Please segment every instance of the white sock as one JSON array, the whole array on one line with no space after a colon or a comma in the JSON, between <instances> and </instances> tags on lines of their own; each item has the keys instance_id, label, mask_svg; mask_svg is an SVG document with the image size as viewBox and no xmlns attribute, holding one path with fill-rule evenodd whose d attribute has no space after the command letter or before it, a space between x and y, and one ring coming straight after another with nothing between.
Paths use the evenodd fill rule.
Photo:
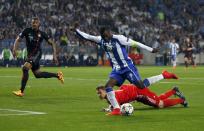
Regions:
<instances>
[{"instance_id":1,"label":"white sock","mask_svg":"<svg viewBox=\"0 0 204 131\"><path fill-rule=\"evenodd\" d=\"M115 95L114 91L109 91L111 92L107 92L107 97L109 101L115 110L115 108L120 108L120 107L115 97Z\"/></svg>"},{"instance_id":2,"label":"white sock","mask_svg":"<svg viewBox=\"0 0 204 131\"><path fill-rule=\"evenodd\" d=\"M176 61L173 61L173 65L175 68L176 64Z\"/></svg>"},{"instance_id":3,"label":"white sock","mask_svg":"<svg viewBox=\"0 0 204 131\"><path fill-rule=\"evenodd\" d=\"M161 73L160 75L154 76L147 78L145 78L149 81L150 85L155 83L165 78L163 76Z\"/></svg>"}]
</instances>

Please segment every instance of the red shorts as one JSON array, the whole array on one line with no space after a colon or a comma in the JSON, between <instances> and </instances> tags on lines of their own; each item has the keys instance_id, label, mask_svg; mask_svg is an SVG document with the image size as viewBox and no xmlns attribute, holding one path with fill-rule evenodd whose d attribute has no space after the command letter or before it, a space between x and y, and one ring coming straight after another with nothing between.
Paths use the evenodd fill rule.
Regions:
<instances>
[{"instance_id":1,"label":"red shorts","mask_svg":"<svg viewBox=\"0 0 204 131\"><path fill-rule=\"evenodd\" d=\"M148 88L140 89L139 90L139 87L137 91L138 95L136 99L137 101L150 106L158 107L160 100L158 96L153 92L151 92Z\"/></svg>"}]
</instances>

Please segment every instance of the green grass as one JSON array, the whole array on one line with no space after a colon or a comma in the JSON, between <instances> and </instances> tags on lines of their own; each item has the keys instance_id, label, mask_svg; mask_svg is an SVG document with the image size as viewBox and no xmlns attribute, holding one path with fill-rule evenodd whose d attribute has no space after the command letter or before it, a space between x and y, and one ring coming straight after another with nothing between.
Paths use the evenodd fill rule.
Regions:
<instances>
[{"instance_id":1,"label":"green grass","mask_svg":"<svg viewBox=\"0 0 204 131\"><path fill-rule=\"evenodd\" d=\"M151 89L159 94L171 88L175 85L179 85L180 89L185 95L189 103L190 108L184 108L179 105L175 107L163 109L156 109L137 103L133 104L136 110L133 116L128 117L122 116L115 117L105 116L105 113L99 111L104 107L106 107L106 103L98 99L96 93L95 88L98 84L102 84L106 82L109 73L111 69L107 67L75 67L71 68L41 68L41 70L55 72L62 70L65 76L65 84L61 85L59 81L55 79L35 79L30 71L29 83L23 98L15 97L11 92L19 88L21 77L21 68L0 68L0 109L10 109L44 112L48 114L40 115L29 115L21 116L15 115L18 112L2 111L0 110L0 131L78 131L82 130L85 131L125 131L194 131L201 131L204 127L204 106L203 102L204 98L204 67L197 67L196 69L190 68L185 72L184 67L179 67L174 71L180 78L180 80L163 80L159 83L152 85ZM172 71L171 67L158 67L148 66L146 67L138 67L142 78L160 74L163 69L166 69ZM1 114L13 114L9 116L4 116Z\"/></svg>"}]
</instances>

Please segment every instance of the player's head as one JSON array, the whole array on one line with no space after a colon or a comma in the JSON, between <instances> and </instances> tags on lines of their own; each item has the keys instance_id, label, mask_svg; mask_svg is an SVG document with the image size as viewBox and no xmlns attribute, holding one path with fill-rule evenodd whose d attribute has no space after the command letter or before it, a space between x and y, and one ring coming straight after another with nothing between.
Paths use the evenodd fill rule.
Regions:
<instances>
[{"instance_id":1,"label":"player's head","mask_svg":"<svg viewBox=\"0 0 204 131\"><path fill-rule=\"evenodd\" d=\"M175 43L176 42L175 38L173 38L171 39L172 43Z\"/></svg>"},{"instance_id":2,"label":"player's head","mask_svg":"<svg viewBox=\"0 0 204 131\"><path fill-rule=\"evenodd\" d=\"M97 85L96 91L100 99L106 99L107 95L105 90L105 86L101 85L99 85L98 87Z\"/></svg>"},{"instance_id":3,"label":"player's head","mask_svg":"<svg viewBox=\"0 0 204 131\"><path fill-rule=\"evenodd\" d=\"M31 25L32 23L32 28L36 30L38 30L40 25L40 21L38 17L34 17L33 16L32 21Z\"/></svg>"},{"instance_id":4,"label":"player's head","mask_svg":"<svg viewBox=\"0 0 204 131\"><path fill-rule=\"evenodd\" d=\"M107 41L108 41L112 38L112 34L109 28L107 27L104 27L100 28L100 34L103 39Z\"/></svg>"},{"instance_id":5,"label":"player's head","mask_svg":"<svg viewBox=\"0 0 204 131\"><path fill-rule=\"evenodd\" d=\"M184 40L186 40L186 43L190 43L190 38L188 37Z\"/></svg>"}]
</instances>

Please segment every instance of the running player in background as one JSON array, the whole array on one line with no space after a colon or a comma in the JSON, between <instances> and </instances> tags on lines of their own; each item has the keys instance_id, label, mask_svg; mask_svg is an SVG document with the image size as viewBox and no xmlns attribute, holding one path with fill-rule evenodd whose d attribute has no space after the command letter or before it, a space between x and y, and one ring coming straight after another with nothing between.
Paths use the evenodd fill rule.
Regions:
<instances>
[{"instance_id":1,"label":"running player in background","mask_svg":"<svg viewBox=\"0 0 204 131\"><path fill-rule=\"evenodd\" d=\"M132 84L125 84L121 86L120 87L119 89L114 91L116 99L121 106L122 104L131 102L136 101L140 102L146 105L152 106L158 108L163 108L173 106L179 104L183 105L184 107L188 107L188 104L185 98L181 92L179 91L178 87L174 87L174 88L158 96L156 93L152 92L149 88L145 88L141 89L136 86ZM110 103L107 98L107 94L104 86L98 86L96 89L96 91L100 99L106 99L109 104L111 104ZM109 112L112 110L112 106L109 106L109 108L104 108L103 111L105 111ZM151 77L146 79L149 80L150 85L160 80L162 79L158 79L157 81L151 82ZM178 97L179 98L168 98L174 95ZM155 77L157 76L152 76Z\"/></svg>"},{"instance_id":2,"label":"running player in background","mask_svg":"<svg viewBox=\"0 0 204 131\"><path fill-rule=\"evenodd\" d=\"M122 35L113 35L109 28L104 27L100 29L100 36L96 36L90 35L79 30L78 27L79 26L76 22L73 30L74 30L77 35L84 39L95 42L103 48L108 56L112 67L112 71L110 74L109 79L105 86L105 89L107 93L107 98L110 102L114 109L113 110L110 114L111 115L120 115L120 108L115 96L114 92L112 88L116 85L119 86L123 84L126 79L131 83L135 85L139 88L145 88L146 86L144 81L144 84L139 74L137 69L134 65L132 61L128 56L128 54L126 50L126 46L135 46L148 50L148 51L153 53L157 52L157 49L154 49L143 44L135 41Z\"/></svg>"},{"instance_id":3,"label":"running player in background","mask_svg":"<svg viewBox=\"0 0 204 131\"><path fill-rule=\"evenodd\" d=\"M18 47L20 39L21 39L25 38L26 40L27 53L28 52L27 58L22 68L23 74L21 82L21 86L20 90L16 91L13 91L14 95L22 97L24 95L24 91L26 86L27 81L29 77L29 70L31 69L33 73L36 78L49 78L54 77L61 81L62 83L64 82L63 73L61 72L56 73L42 72L40 71L40 67L39 62L41 58L42 53L41 46L42 41L45 40L52 46L53 50L53 59L56 64L57 62L56 49L55 44L49 37L46 33L40 30L39 31L40 22L39 18L36 17L32 18L32 27L26 28L24 29L22 33L19 34L15 41L13 51L13 55L16 56L16 51Z\"/></svg>"},{"instance_id":4,"label":"running player in background","mask_svg":"<svg viewBox=\"0 0 204 131\"><path fill-rule=\"evenodd\" d=\"M195 64L193 56L193 52L194 48L193 44L190 39L191 38L186 38L185 42L185 46L186 46L184 49L185 57L184 55L184 59L186 68L187 69L190 63L191 64L195 67Z\"/></svg>"},{"instance_id":5,"label":"running player in background","mask_svg":"<svg viewBox=\"0 0 204 131\"><path fill-rule=\"evenodd\" d=\"M171 61L173 65L173 69L177 68L176 67L177 57L177 55L179 48L178 42L177 44L175 38L172 38L172 41L170 43L170 51L171 57Z\"/></svg>"}]
</instances>

